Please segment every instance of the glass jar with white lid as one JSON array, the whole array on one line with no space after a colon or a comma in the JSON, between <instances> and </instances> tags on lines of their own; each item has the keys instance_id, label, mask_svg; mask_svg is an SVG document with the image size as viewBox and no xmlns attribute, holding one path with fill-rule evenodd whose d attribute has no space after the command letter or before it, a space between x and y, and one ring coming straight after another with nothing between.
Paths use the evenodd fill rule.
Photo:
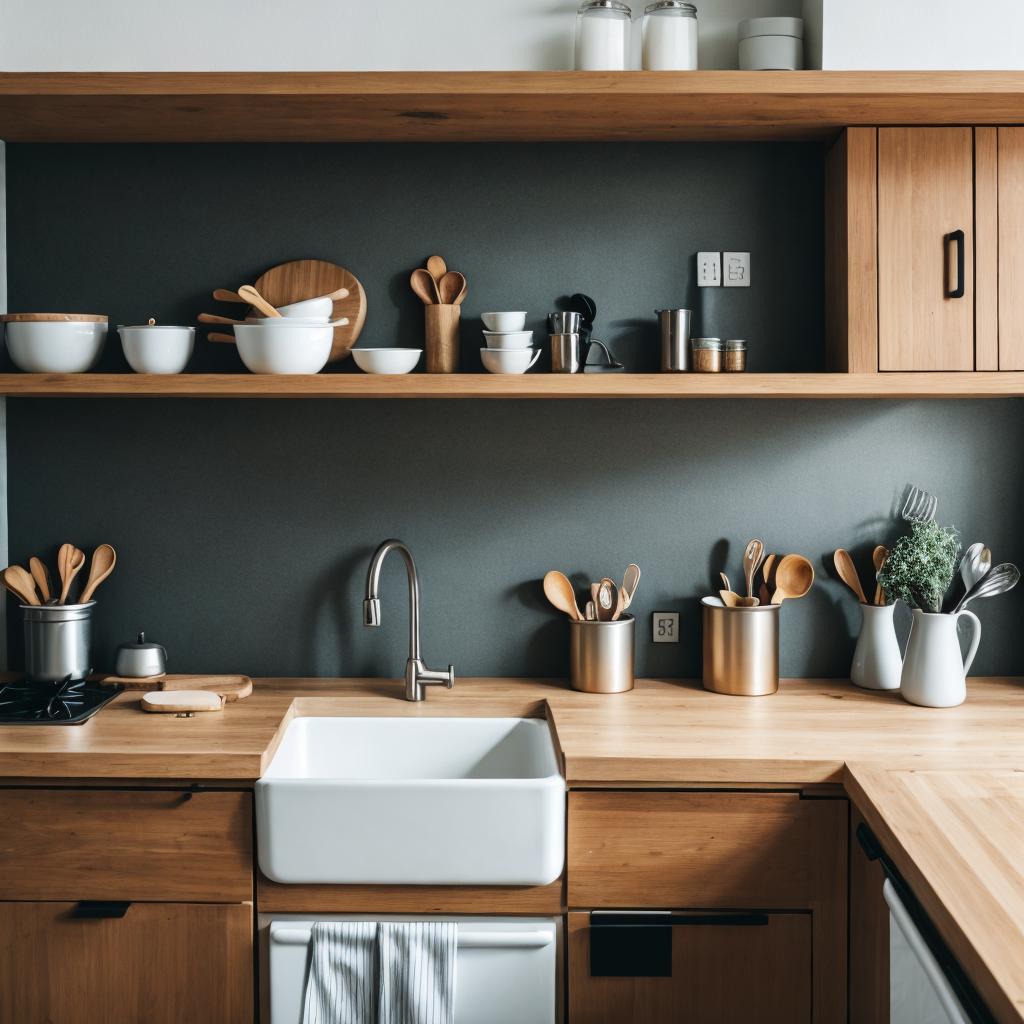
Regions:
<instances>
[{"instance_id":1,"label":"glass jar with white lid","mask_svg":"<svg viewBox=\"0 0 1024 1024\"><path fill-rule=\"evenodd\" d=\"M587 0L578 8L576 33L575 64L578 71L619 71L627 69L629 57L629 46L632 12L629 6L619 0Z\"/></svg>"},{"instance_id":2,"label":"glass jar with white lid","mask_svg":"<svg viewBox=\"0 0 1024 1024\"><path fill-rule=\"evenodd\" d=\"M696 7L692 4L678 0L659 0L646 6L642 22L642 66L644 70L659 71L684 70L696 70L698 66L698 28Z\"/></svg>"}]
</instances>

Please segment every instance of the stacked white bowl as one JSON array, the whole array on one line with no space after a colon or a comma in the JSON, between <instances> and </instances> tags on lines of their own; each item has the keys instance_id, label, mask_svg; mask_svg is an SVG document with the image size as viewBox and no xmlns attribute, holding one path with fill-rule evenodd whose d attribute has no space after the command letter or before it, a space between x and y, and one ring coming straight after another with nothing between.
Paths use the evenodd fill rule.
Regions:
<instances>
[{"instance_id":1,"label":"stacked white bowl","mask_svg":"<svg viewBox=\"0 0 1024 1024\"><path fill-rule=\"evenodd\" d=\"M234 331L238 352L244 364L252 373L275 374L313 374L322 370L330 357L335 327L348 323L346 319L332 321L333 301L330 296L320 296L277 307L281 317L271 318L249 318L246 323L235 327Z\"/></svg>"},{"instance_id":2,"label":"stacked white bowl","mask_svg":"<svg viewBox=\"0 0 1024 1024\"><path fill-rule=\"evenodd\" d=\"M533 332L525 329L527 312L486 312L481 315L484 325L483 335L487 346L481 349L481 359L485 368L491 373L506 374L523 374L536 363L541 349L532 347Z\"/></svg>"}]
</instances>

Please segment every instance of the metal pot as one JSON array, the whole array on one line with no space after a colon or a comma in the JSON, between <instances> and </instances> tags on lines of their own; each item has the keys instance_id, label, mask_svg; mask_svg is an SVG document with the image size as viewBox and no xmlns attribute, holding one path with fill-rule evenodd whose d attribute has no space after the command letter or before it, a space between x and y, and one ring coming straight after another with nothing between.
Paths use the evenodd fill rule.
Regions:
<instances>
[{"instance_id":1,"label":"metal pot","mask_svg":"<svg viewBox=\"0 0 1024 1024\"><path fill-rule=\"evenodd\" d=\"M79 680L86 678L91 669L91 639L92 611L96 602L89 602L84 604L61 605L21 606L24 616L25 658L25 674L28 682L60 682L68 679Z\"/></svg>"},{"instance_id":2,"label":"metal pot","mask_svg":"<svg viewBox=\"0 0 1024 1024\"><path fill-rule=\"evenodd\" d=\"M117 676L128 678L146 678L164 674L166 670L166 650L161 644L146 641L144 632L139 632L136 643L125 643L118 647L115 665L115 672Z\"/></svg>"}]
</instances>

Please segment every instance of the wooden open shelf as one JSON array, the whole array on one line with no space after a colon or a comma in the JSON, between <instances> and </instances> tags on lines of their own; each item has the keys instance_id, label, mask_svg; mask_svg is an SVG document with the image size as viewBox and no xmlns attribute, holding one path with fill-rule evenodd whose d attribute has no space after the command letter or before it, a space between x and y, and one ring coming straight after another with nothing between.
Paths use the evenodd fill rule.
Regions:
<instances>
[{"instance_id":1,"label":"wooden open shelf","mask_svg":"<svg viewBox=\"0 0 1024 1024\"><path fill-rule=\"evenodd\" d=\"M535 373L520 376L480 374L377 376L352 373L285 376L238 374L137 375L133 374L0 374L0 395L12 397L97 397L455 399L720 398L953 398L1024 397L1024 372L977 372L973 373L844 373L646 374L626 373L563 375Z\"/></svg>"},{"instance_id":2,"label":"wooden open shelf","mask_svg":"<svg viewBox=\"0 0 1024 1024\"><path fill-rule=\"evenodd\" d=\"M844 126L948 124L982 125L1024 123L1024 72L771 72L702 71L691 72L63 73L0 73L0 138L12 142L209 142L650 140L828 138Z\"/></svg>"}]
</instances>

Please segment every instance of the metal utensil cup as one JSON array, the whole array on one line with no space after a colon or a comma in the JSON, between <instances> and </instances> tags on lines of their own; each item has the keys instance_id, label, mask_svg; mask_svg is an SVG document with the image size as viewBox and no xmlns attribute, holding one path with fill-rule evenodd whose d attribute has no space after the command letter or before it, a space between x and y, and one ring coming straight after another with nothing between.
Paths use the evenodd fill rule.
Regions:
<instances>
[{"instance_id":1,"label":"metal utensil cup","mask_svg":"<svg viewBox=\"0 0 1024 1024\"><path fill-rule=\"evenodd\" d=\"M745 696L761 696L777 692L779 681L779 605L761 605L753 607L726 607L715 598L704 598L702 602L703 636L702 640L703 682L704 689L723 694Z\"/></svg>"},{"instance_id":2,"label":"metal utensil cup","mask_svg":"<svg viewBox=\"0 0 1024 1024\"><path fill-rule=\"evenodd\" d=\"M96 602L90 602L83 604L63 605L21 606L24 616L25 660L26 679L30 682L57 682L69 679L78 680L86 678L91 668L92 613Z\"/></svg>"},{"instance_id":3,"label":"metal utensil cup","mask_svg":"<svg viewBox=\"0 0 1024 1024\"><path fill-rule=\"evenodd\" d=\"M582 326L582 315L578 312L567 311L569 312L553 312L548 315L549 333L554 334L579 334Z\"/></svg>"},{"instance_id":4,"label":"metal utensil cup","mask_svg":"<svg viewBox=\"0 0 1024 1024\"><path fill-rule=\"evenodd\" d=\"M661 341L661 372L685 372L691 370L690 342L692 311L688 309L662 309L656 311L659 321Z\"/></svg>"},{"instance_id":5,"label":"metal utensil cup","mask_svg":"<svg viewBox=\"0 0 1024 1024\"><path fill-rule=\"evenodd\" d=\"M634 685L635 622L632 616L624 615L617 621L570 621L570 684L574 690L591 693L616 693L631 690Z\"/></svg>"},{"instance_id":6,"label":"metal utensil cup","mask_svg":"<svg viewBox=\"0 0 1024 1024\"><path fill-rule=\"evenodd\" d=\"M581 334L577 333L551 334L550 339L552 373L578 373L582 371L583 363Z\"/></svg>"}]
</instances>

